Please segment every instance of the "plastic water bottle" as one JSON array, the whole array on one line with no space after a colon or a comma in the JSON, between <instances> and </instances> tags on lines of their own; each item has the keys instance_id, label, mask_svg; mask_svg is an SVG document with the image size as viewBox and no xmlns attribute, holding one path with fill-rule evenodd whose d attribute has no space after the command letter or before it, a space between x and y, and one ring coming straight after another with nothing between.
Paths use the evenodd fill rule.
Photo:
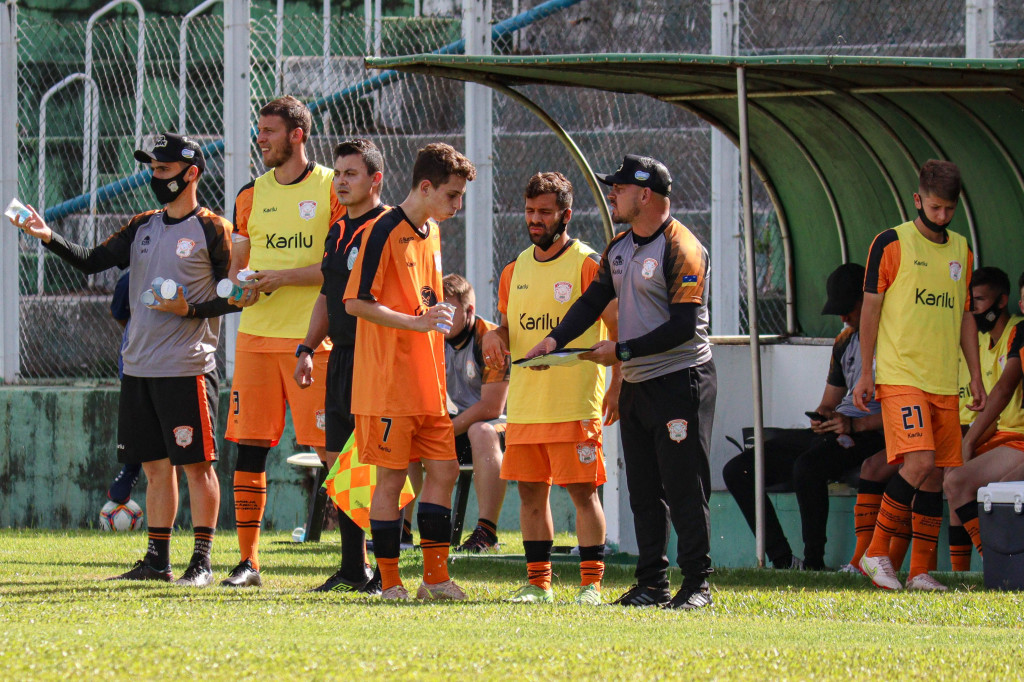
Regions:
<instances>
[{"instance_id":1,"label":"plastic water bottle","mask_svg":"<svg viewBox=\"0 0 1024 682\"><path fill-rule=\"evenodd\" d=\"M20 224L22 224L31 217L31 213L27 207L16 198L12 198L5 210L4 215Z\"/></svg>"},{"instance_id":2,"label":"plastic water bottle","mask_svg":"<svg viewBox=\"0 0 1024 682\"><path fill-rule=\"evenodd\" d=\"M154 293L152 289L146 289L140 296L140 301L143 305L148 306L153 306L156 302Z\"/></svg>"},{"instance_id":3,"label":"plastic water bottle","mask_svg":"<svg viewBox=\"0 0 1024 682\"><path fill-rule=\"evenodd\" d=\"M292 541L296 543L300 543L304 542L305 538L306 532L304 527L298 527L293 530L292 535Z\"/></svg>"},{"instance_id":4,"label":"plastic water bottle","mask_svg":"<svg viewBox=\"0 0 1024 682\"><path fill-rule=\"evenodd\" d=\"M240 270L237 274L237 280L240 282L248 281L249 278L258 272L247 268Z\"/></svg>"},{"instance_id":5,"label":"plastic water bottle","mask_svg":"<svg viewBox=\"0 0 1024 682\"><path fill-rule=\"evenodd\" d=\"M234 298L239 299L244 294L244 290L241 286L236 284L229 279L226 278L219 281L216 290L218 295L222 298Z\"/></svg>"},{"instance_id":6,"label":"plastic water bottle","mask_svg":"<svg viewBox=\"0 0 1024 682\"><path fill-rule=\"evenodd\" d=\"M179 285L173 279L164 279L160 285L159 290L161 297L167 300L172 300L177 297ZM181 286L186 296L188 292L187 287Z\"/></svg>"},{"instance_id":7,"label":"plastic water bottle","mask_svg":"<svg viewBox=\"0 0 1024 682\"><path fill-rule=\"evenodd\" d=\"M154 292L158 292L161 291L161 287L166 278L157 276L153 279L151 283L151 287Z\"/></svg>"}]
</instances>

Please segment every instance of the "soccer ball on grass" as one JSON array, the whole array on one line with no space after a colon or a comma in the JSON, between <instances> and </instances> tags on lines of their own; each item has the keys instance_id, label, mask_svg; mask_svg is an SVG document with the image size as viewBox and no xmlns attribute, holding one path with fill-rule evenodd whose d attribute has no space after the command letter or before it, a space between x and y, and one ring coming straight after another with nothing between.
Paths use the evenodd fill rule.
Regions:
<instances>
[{"instance_id":1,"label":"soccer ball on grass","mask_svg":"<svg viewBox=\"0 0 1024 682\"><path fill-rule=\"evenodd\" d=\"M99 515L100 519L100 529L107 531L129 531L140 527L142 523L143 511L134 500L129 500L123 504L112 501L108 501L102 508Z\"/></svg>"}]
</instances>

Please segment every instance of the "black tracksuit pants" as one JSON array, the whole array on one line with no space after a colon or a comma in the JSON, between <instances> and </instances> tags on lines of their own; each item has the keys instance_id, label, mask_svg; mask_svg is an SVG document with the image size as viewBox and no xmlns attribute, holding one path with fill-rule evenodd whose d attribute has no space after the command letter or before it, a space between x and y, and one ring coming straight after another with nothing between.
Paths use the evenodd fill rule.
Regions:
<instances>
[{"instance_id":1,"label":"black tracksuit pants","mask_svg":"<svg viewBox=\"0 0 1024 682\"><path fill-rule=\"evenodd\" d=\"M850 434L855 444L847 449L838 444L836 434L817 434L807 429L785 431L765 443L765 487L783 483L791 483L799 504L804 546L804 563L810 568L823 568L829 507L828 484L885 447L882 431L872 431ZM744 451L728 462L723 469L724 480L753 531L755 527L754 454L752 448ZM765 494L765 553L776 568L789 568L792 551L769 498Z\"/></svg>"},{"instance_id":2,"label":"black tracksuit pants","mask_svg":"<svg viewBox=\"0 0 1024 682\"><path fill-rule=\"evenodd\" d=\"M717 390L717 381L714 363L710 360L703 364L637 383L623 382L620 397L620 425L627 482L639 553L636 575L637 585L668 588L667 570L669 565L667 555L671 523L678 535L677 562L682 571L684 588L696 588L711 573L709 492L711 484L709 454Z\"/></svg>"}]
</instances>

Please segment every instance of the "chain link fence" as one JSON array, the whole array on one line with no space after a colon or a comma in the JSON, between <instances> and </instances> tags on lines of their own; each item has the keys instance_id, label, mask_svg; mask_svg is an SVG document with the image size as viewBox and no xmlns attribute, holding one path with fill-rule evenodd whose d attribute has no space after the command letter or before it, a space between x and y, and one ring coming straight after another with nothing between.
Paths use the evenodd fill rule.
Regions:
<instances>
[{"instance_id":1,"label":"chain link fence","mask_svg":"<svg viewBox=\"0 0 1024 682\"><path fill-rule=\"evenodd\" d=\"M217 10L194 17L150 17L145 20L144 82L137 98L138 21L133 15L105 16L93 28L90 76L97 92L96 144L93 148L86 112L88 79L77 77L43 99L48 90L70 76L86 73L86 21L57 21L32 12L19 18L19 197L39 208L55 206L98 185L129 177L139 169L132 158L138 109L143 132L182 129L208 146L208 169L200 190L200 202L230 217L233 206L222 197L223 81L223 20ZM394 204L404 199L416 150L432 140L464 147L464 100L462 83L409 74L380 85L379 72L365 70L363 56L427 52L447 47L462 37L457 2L423 2L430 16L383 16L378 33L361 14L331 12L325 22L318 3L288 2L282 19L270 3L251 6L251 109L244 114L254 123L261 104L283 93L308 101L315 113L310 157L330 164L334 145L343 138L366 135L383 148L387 166L383 200ZM736 0L738 54L843 54L964 56L964 2L952 0L868 0L856 3L819 0ZM596 171L616 169L625 153L648 153L665 161L675 178L672 214L689 226L706 245L710 243L710 128L705 122L675 106L645 97L537 86L522 90L571 133ZM40 250L34 239L20 241L21 378L33 381L101 380L115 377L119 331L107 308L117 271L86 277ZM583 0L493 43L496 55L610 52L711 52L711 14L709 0L627 0L611 3ZM500 268L528 245L522 219L522 191L529 176L540 170L562 170L577 187L572 232L600 250L605 242L595 200L573 161L546 127L518 104L494 95L494 288ZM783 333L785 269L777 221L765 190L755 181L755 233L762 333ZM94 244L123 225L128 216L153 206L145 183L98 204L94 218L86 209L50 223L55 230L82 244ZM1024 23L1018 2L996 0L995 56L1015 57L1024 53ZM464 263L464 219L458 217L443 224L446 272L459 271ZM537 6L542 0L493 0L495 23ZM184 22L184 107L180 105L179 68ZM253 177L265 171L254 143L251 154ZM411 7L389 2L387 7L411 13Z\"/></svg>"}]
</instances>

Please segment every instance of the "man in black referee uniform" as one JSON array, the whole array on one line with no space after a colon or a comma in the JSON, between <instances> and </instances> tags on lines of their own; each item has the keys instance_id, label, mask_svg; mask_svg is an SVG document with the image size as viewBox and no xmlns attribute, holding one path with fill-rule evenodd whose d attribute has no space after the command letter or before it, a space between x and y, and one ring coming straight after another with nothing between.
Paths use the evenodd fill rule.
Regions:
<instances>
[{"instance_id":1,"label":"man in black referee uniform","mask_svg":"<svg viewBox=\"0 0 1024 682\"><path fill-rule=\"evenodd\" d=\"M89 248L74 244L52 231L34 209L30 218L15 224L28 234L42 240L46 248L77 269L88 274L130 265L129 294L131 321L124 347L118 421L118 460L124 464L141 463L147 479L146 504L148 547L145 557L130 570L114 579L171 581L173 577L169 554L170 538L178 501L176 466L183 468L188 481L195 542L191 563L176 584L203 588L212 581L210 551L219 508L220 490L213 464L217 457L214 429L218 396L215 355L218 339L220 315L239 310L216 294L217 282L229 274L231 224L197 202L197 186L206 163L199 144L187 137L167 133L156 137L152 151L135 151L135 159L152 170L151 189L163 209L141 213L99 245ZM141 299L157 276L178 283L174 298L164 299L158 291L148 305Z\"/></svg>"},{"instance_id":2,"label":"man in black referee uniform","mask_svg":"<svg viewBox=\"0 0 1024 682\"><path fill-rule=\"evenodd\" d=\"M626 606L661 606L688 610L710 606L712 599L706 578L710 574L709 449L718 382L708 340L707 280L708 252L688 229L670 216L671 177L665 165L653 158L627 154L617 172L596 177L612 187L608 196L614 222L631 226L615 237L605 250L596 279L549 335L526 355L531 358L568 345L597 319L610 301L618 297L620 342L602 341L581 357L609 366L621 360L623 380L619 405L626 474L639 552L635 585L614 603ZM682 586L673 598L669 592L668 565L669 518L678 535L677 561L683 575Z\"/></svg>"},{"instance_id":3,"label":"man in black referee uniform","mask_svg":"<svg viewBox=\"0 0 1024 682\"><path fill-rule=\"evenodd\" d=\"M355 427L351 411L351 391L357 319L346 312L343 297L365 230L390 208L380 201L383 173L383 156L373 142L358 138L339 143L334 151L334 188L340 203L346 207L346 215L331 227L326 240L322 266L324 281L313 310L308 331L296 354L295 380L302 389L312 385L313 352L328 335L333 344L328 361L325 405L326 467L331 468ZM341 567L314 591L358 592L373 595L380 594L380 575L370 569L366 561L365 532L340 509L338 514L341 537Z\"/></svg>"}]
</instances>

